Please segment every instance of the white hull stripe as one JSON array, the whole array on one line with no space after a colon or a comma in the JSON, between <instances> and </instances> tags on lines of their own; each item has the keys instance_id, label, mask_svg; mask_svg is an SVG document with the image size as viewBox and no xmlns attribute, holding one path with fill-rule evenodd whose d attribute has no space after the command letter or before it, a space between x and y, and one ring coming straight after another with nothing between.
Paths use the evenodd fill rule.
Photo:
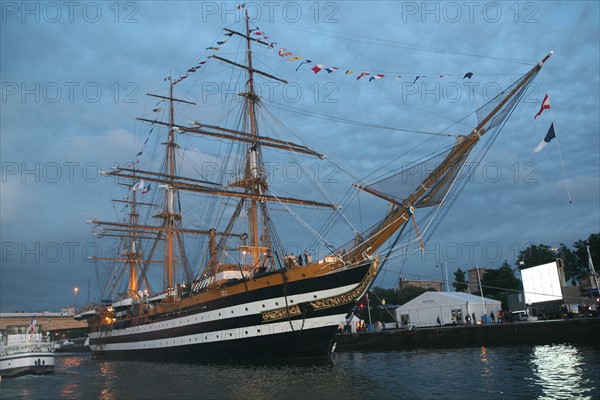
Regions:
<instances>
[{"instance_id":1,"label":"white hull stripe","mask_svg":"<svg viewBox=\"0 0 600 400\"><path fill-rule=\"evenodd\" d=\"M268 324L251 326L219 331L215 331L207 333L200 333L172 338L143 341L128 343L114 343L102 345L91 345L91 350L95 352L101 351L103 352L116 351L139 350L176 347L242 339L286 333L294 331L302 331L330 326L336 326L342 322L346 314L336 314L332 315L313 318L308 318L304 320L287 321Z\"/></svg>"}]
</instances>

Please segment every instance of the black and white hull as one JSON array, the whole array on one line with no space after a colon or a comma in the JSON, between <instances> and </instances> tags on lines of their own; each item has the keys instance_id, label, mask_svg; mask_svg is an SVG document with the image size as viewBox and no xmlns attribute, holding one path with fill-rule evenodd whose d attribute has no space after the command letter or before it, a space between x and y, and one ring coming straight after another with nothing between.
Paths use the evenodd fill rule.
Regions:
<instances>
[{"instance_id":1,"label":"black and white hull","mask_svg":"<svg viewBox=\"0 0 600 400\"><path fill-rule=\"evenodd\" d=\"M340 323L344 320L358 298L367 290L377 270L372 261L363 264L314 278L274 285L200 304L193 308L178 310L175 314L136 324L134 320L101 325L97 330L90 333L90 347L95 357L110 359L145 359L189 361L211 359L296 357L308 357L327 356L331 350L331 340Z\"/></svg>"}]
</instances>

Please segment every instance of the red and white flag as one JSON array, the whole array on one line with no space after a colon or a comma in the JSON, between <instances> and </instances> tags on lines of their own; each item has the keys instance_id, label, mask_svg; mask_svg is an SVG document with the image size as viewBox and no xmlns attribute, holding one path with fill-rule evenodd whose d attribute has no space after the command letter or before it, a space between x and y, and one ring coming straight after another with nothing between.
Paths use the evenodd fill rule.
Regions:
<instances>
[{"instance_id":1,"label":"red and white flag","mask_svg":"<svg viewBox=\"0 0 600 400\"><path fill-rule=\"evenodd\" d=\"M292 55L292 53L290 52L285 52L285 48L280 48L278 52L278 55L282 57L287 57Z\"/></svg>"},{"instance_id":2,"label":"red and white flag","mask_svg":"<svg viewBox=\"0 0 600 400\"><path fill-rule=\"evenodd\" d=\"M551 108L548 94L546 94L544 98L540 109L538 112L534 117L534 119L535 119L542 114L542 113L545 109L549 109Z\"/></svg>"},{"instance_id":3,"label":"red and white flag","mask_svg":"<svg viewBox=\"0 0 600 400\"><path fill-rule=\"evenodd\" d=\"M319 64L318 64L311 68L312 71L316 74L322 70L324 66L325 65Z\"/></svg>"},{"instance_id":4,"label":"red and white flag","mask_svg":"<svg viewBox=\"0 0 600 400\"><path fill-rule=\"evenodd\" d=\"M144 180L141 180L137 182L131 187L131 191L136 191L140 189L143 189L145 185L144 184Z\"/></svg>"}]
</instances>

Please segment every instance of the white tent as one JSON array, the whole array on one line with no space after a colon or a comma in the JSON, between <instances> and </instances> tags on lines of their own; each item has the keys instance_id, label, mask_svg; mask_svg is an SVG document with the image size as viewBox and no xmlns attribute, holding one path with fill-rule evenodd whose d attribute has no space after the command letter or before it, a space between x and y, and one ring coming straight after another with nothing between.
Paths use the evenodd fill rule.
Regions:
<instances>
[{"instance_id":1,"label":"white tent","mask_svg":"<svg viewBox=\"0 0 600 400\"><path fill-rule=\"evenodd\" d=\"M489 316L492 311L496 316L501 309L501 302L496 300L485 298L482 300L481 296L477 296L470 294L459 292L433 292L429 291L424 293L407 303L396 309L396 315L397 321L405 327L410 326L424 327L437 325L437 320L439 316L441 325L456 323L462 324L465 323L465 316L468 315L472 318L474 312L477 322L481 322L484 315Z\"/></svg>"}]
</instances>

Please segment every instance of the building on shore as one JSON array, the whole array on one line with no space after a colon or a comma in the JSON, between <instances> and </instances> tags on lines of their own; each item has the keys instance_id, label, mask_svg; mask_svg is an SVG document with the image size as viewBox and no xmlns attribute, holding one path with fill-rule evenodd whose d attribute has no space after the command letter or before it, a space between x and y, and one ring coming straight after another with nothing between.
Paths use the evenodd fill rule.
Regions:
<instances>
[{"instance_id":1,"label":"building on shore","mask_svg":"<svg viewBox=\"0 0 600 400\"><path fill-rule=\"evenodd\" d=\"M468 287L467 292L471 294L479 294L480 289L479 282L488 271L493 270L489 268L474 268L466 271L467 275ZM479 274L479 280L478 278L478 272Z\"/></svg>"},{"instance_id":2,"label":"building on shore","mask_svg":"<svg viewBox=\"0 0 600 400\"><path fill-rule=\"evenodd\" d=\"M63 309L61 312L26 312L0 313L0 330L5 330L7 326L17 326L30 325L34 319L44 332L50 332L52 338L65 336L67 338L73 338L82 337L87 334L88 326L87 322L83 321L76 321L68 311Z\"/></svg>"},{"instance_id":3,"label":"building on shore","mask_svg":"<svg viewBox=\"0 0 600 400\"><path fill-rule=\"evenodd\" d=\"M433 289L439 292L443 291L443 282L434 280L411 280L403 278L400 278L398 284L398 291L410 286L426 289Z\"/></svg>"},{"instance_id":4,"label":"building on shore","mask_svg":"<svg viewBox=\"0 0 600 400\"><path fill-rule=\"evenodd\" d=\"M461 292L426 292L396 309L396 319L400 322L403 327L423 327L439 325L456 324L465 324L469 320L472 324L474 314L476 323L486 319L493 312L496 316L501 309L501 302L497 300L485 298Z\"/></svg>"}]
</instances>

